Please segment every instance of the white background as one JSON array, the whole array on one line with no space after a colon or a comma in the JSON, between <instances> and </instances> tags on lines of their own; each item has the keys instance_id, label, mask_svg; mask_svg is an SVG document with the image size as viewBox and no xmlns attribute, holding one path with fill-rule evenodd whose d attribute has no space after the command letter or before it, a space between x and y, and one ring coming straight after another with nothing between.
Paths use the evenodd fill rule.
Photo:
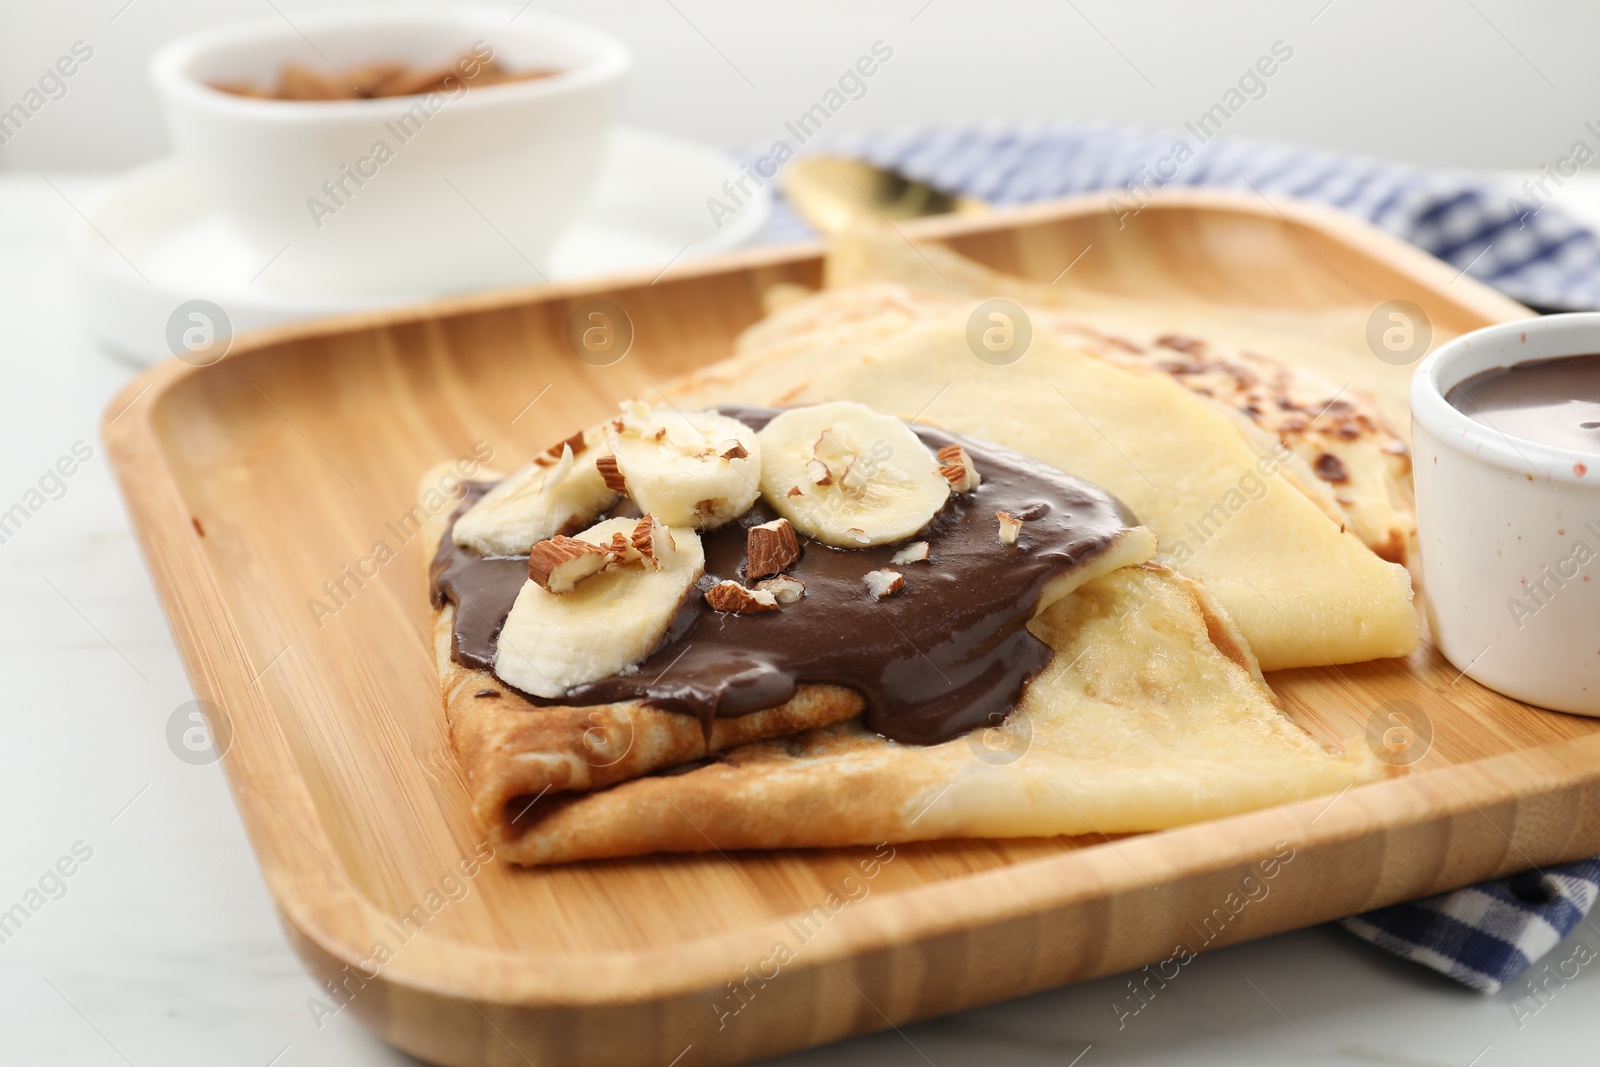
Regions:
<instances>
[{"instance_id":1,"label":"white background","mask_svg":"<svg viewBox=\"0 0 1600 1067\"><path fill-rule=\"evenodd\" d=\"M639 63L624 121L728 145L775 137L783 120L809 107L875 39L887 41L896 53L867 94L832 121L836 130L991 117L1078 117L1174 126L1208 108L1277 39L1296 50L1265 96L1230 122L1229 133L1264 136L1433 165L1536 168L1562 155L1590 118L1600 118L1600 65L1593 60L1600 29L1600 5L1573 0L1226 0L1210 3L1071 0L813 0L780 4L764 0L536 0L534 10L573 14L605 27L632 45ZM5 0L0 5L0 107L10 106L77 39L96 50L63 99L52 103L0 155L0 167L126 167L163 151L159 116L142 72L152 50L178 34L207 26L329 6L300 0ZM493 4L514 15L524 0Z\"/></svg>"},{"instance_id":2,"label":"white background","mask_svg":"<svg viewBox=\"0 0 1600 1067\"><path fill-rule=\"evenodd\" d=\"M79 203L95 183L58 172L123 168L164 151L158 116L141 72L151 50L175 34L209 24L273 14L267 0L0 2L0 109L10 105L76 39L92 44L96 56L0 155L0 484L0 507L9 506L78 439L94 444L95 456L0 552L0 676L6 685L0 760L0 910L14 902L79 839L94 856L0 951L0 1065L296 1067L409 1063L344 1016L317 1030L305 1005L317 990L285 945L219 768L181 764L164 739L169 715L191 697L97 439L98 416L131 371L90 346L76 327L60 236L72 211L34 172L48 168L66 198ZM840 129L982 117L1096 117L1173 125L1208 107L1273 40L1290 41L1296 56L1228 131L1439 165L1534 169L1561 154L1600 107L1600 66L1593 59L1600 5L1514 5L1503 0L1182 4L900 2L773 4L633 0L540 5L600 22L633 44L639 59L627 121L725 144L764 140L816 99L847 64L881 37L896 57L831 127ZM1111 1005L1124 1001L1124 978L1106 979L785 1059L785 1065L897 1065L1418 1064L1451 1067L1593 1062L1600 965L1535 1001L1523 984L1485 998L1324 927L1203 956L1121 1031ZM1588 923L1548 958L1570 960L1579 943L1600 949L1600 928Z\"/></svg>"}]
</instances>

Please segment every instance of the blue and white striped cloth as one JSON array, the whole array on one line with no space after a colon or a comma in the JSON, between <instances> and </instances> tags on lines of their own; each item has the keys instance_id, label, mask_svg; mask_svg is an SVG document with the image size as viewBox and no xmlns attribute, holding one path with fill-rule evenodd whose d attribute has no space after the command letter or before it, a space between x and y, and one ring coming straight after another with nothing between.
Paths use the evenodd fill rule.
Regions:
<instances>
[{"instance_id":1,"label":"blue and white striped cloth","mask_svg":"<svg viewBox=\"0 0 1600 1067\"><path fill-rule=\"evenodd\" d=\"M1365 219L1526 304L1540 308L1574 310L1600 308L1600 235L1560 213L1559 175L1538 188L1517 189L1472 173L1451 173L1252 140L1216 137L1203 142L1191 130L1146 130L1102 123L1032 122L816 136L803 146L788 142L791 151L847 155L896 170L950 192L965 193L996 204L1013 204L1102 190L1133 208L1138 202L1127 187L1139 184L1147 193L1164 185L1224 187L1323 202ZM799 240L812 232L780 198L766 232L767 240ZM752 161L772 147L760 144L743 153Z\"/></svg>"},{"instance_id":2,"label":"blue and white striped cloth","mask_svg":"<svg viewBox=\"0 0 1600 1067\"><path fill-rule=\"evenodd\" d=\"M1219 137L1203 141L1194 130L1154 131L1100 123L1006 123L814 137L801 151L828 151L892 168L948 192L968 194L1001 205L1100 191L1131 208L1162 185L1226 187L1322 202L1368 220L1525 304L1545 309L1600 309L1600 235L1560 213L1560 190L1553 179L1541 189L1515 189L1471 173L1447 173L1269 143ZM1544 956L1585 920L1600 891L1600 858L1534 871L1345 919L1346 929L1390 952L1432 968L1474 989L1493 994ZM812 232L780 198L765 236L772 241L804 239ZM752 161L772 146L762 145L745 154Z\"/></svg>"},{"instance_id":3,"label":"blue and white striped cloth","mask_svg":"<svg viewBox=\"0 0 1600 1067\"><path fill-rule=\"evenodd\" d=\"M1475 989L1492 994L1527 970L1586 919L1600 891L1600 858L1523 873L1515 876L1369 912L1343 920L1346 929L1386 950L1429 967Z\"/></svg>"}]
</instances>

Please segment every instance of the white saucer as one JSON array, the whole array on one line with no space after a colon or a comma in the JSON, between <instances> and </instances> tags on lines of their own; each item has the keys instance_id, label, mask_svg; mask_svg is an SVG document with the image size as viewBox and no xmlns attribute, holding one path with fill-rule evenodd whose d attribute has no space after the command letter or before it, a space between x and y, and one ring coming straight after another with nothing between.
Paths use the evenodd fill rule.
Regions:
<instances>
[{"instance_id":1,"label":"white saucer","mask_svg":"<svg viewBox=\"0 0 1600 1067\"><path fill-rule=\"evenodd\" d=\"M144 365L172 356L167 322L180 305L200 298L224 309L233 335L276 324L433 299L447 293L398 293L387 297L274 293L257 257L235 238L194 175L171 157L134 170L104 188L73 221L69 238L75 285L88 330L96 340ZM657 268L737 247L758 235L771 211L771 197L764 188L718 228L705 203L740 172L738 163L723 153L668 135L623 128L614 132L611 151L594 196L556 246L552 258L551 281L565 281L617 272Z\"/></svg>"}]
</instances>

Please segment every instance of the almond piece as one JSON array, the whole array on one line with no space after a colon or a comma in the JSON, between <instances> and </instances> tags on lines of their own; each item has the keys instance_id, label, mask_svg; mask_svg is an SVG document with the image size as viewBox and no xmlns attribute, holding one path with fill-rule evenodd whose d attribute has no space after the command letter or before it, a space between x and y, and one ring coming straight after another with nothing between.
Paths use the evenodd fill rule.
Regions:
<instances>
[{"instance_id":1,"label":"almond piece","mask_svg":"<svg viewBox=\"0 0 1600 1067\"><path fill-rule=\"evenodd\" d=\"M787 519L780 518L770 522L749 527L747 531L747 561L746 574L748 579L760 579L779 574L800 557L800 547L797 535L793 527Z\"/></svg>"},{"instance_id":2,"label":"almond piece","mask_svg":"<svg viewBox=\"0 0 1600 1067\"><path fill-rule=\"evenodd\" d=\"M607 488L614 492L624 495L627 491L625 478L620 471L616 455L605 455L597 458L595 464Z\"/></svg>"},{"instance_id":3,"label":"almond piece","mask_svg":"<svg viewBox=\"0 0 1600 1067\"><path fill-rule=\"evenodd\" d=\"M796 602L803 597L806 588L804 583L798 579L788 575L780 575L755 583L754 589L772 594L780 606Z\"/></svg>"},{"instance_id":4,"label":"almond piece","mask_svg":"<svg viewBox=\"0 0 1600 1067\"><path fill-rule=\"evenodd\" d=\"M891 569L884 568L867 572L864 576L864 580L874 600L880 600L903 589L905 583L902 575L898 572Z\"/></svg>"},{"instance_id":5,"label":"almond piece","mask_svg":"<svg viewBox=\"0 0 1600 1067\"><path fill-rule=\"evenodd\" d=\"M568 438L551 446L547 451L549 455L558 459L561 455L564 447L570 447L575 455L585 448L585 433L580 430Z\"/></svg>"},{"instance_id":6,"label":"almond piece","mask_svg":"<svg viewBox=\"0 0 1600 1067\"><path fill-rule=\"evenodd\" d=\"M649 568L656 570L669 566L677 550L676 543L669 529L652 515L646 515L638 521L632 535L632 548Z\"/></svg>"},{"instance_id":7,"label":"almond piece","mask_svg":"<svg viewBox=\"0 0 1600 1067\"><path fill-rule=\"evenodd\" d=\"M869 474L859 460L852 460L846 468L839 480L840 487L846 492L859 495L869 480Z\"/></svg>"},{"instance_id":8,"label":"almond piece","mask_svg":"<svg viewBox=\"0 0 1600 1067\"><path fill-rule=\"evenodd\" d=\"M828 466L819 460L813 459L806 463L807 477L815 484L819 486L831 485L834 480Z\"/></svg>"},{"instance_id":9,"label":"almond piece","mask_svg":"<svg viewBox=\"0 0 1600 1067\"><path fill-rule=\"evenodd\" d=\"M749 454L748 450L736 439L729 438L718 447L722 450L720 454L722 459L729 460L747 458Z\"/></svg>"},{"instance_id":10,"label":"almond piece","mask_svg":"<svg viewBox=\"0 0 1600 1067\"><path fill-rule=\"evenodd\" d=\"M891 562L896 565L903 565L914 562L925 561L930 558L930 544L926 541L917 541L903 547L891 558Z\"/></svg>"},{"instance_id":11,"label":"almond piece","mask_svg":"<svg viewBox=\"0 0 1600 1067\"><path fill-rule=\"evenodd\" d=\"M937 454L941 473L950 484L954 492L966 492L977 488L981 483L981 476L970 456L961 444L952 444L940 449Z\"/></svg>"},{"instance_id":12,"label":"almond piece","mask_svg":"<svg viewBox=\"0 0 1600 1067\"><path fill-rule=\"evenodd\" d=\"M793 486L785 493L786 497L793 497L803 495L803 492L799 486Z\"/></svg>"},{"instance_id":13,"label":"almond piece","mask_svg":"<svg viewBox=\"0 0 1600 1067\"><path fill-rule=\"evenodd\" d=\"M1016 546L1024 522L1005 512L1001 511L996 513L999 524L999 532L998 537L1001 544L1008 546Z\"/></svg>"},{"instance_id":14,"label":"almond piece","mask_svg":"<svg viewBox=\"0 0 1600 1067\"><path fill-rule=\"evenodd\" d=\"M536 543L530 551L528 566L530 579L549 592L559 594L570 592L579 581L604 569L615 558L606 548L570 537L558 535L553 538Z\"/></svg>"},{"instance_id":15,"label":"almond piece","mask_svg":"<svg viewBox=\"0 0 1600 1067\"><path fill-rule=\"evenodd\" d=\"M753 614L777 610L779 606L775 594L767 590L748 589L736 581L724 580L711 587L704 595L707 604L715 611L736 614Z\"/></svg>"},{"instance_id":16,"label":"almond piece","mask_svg":"<svg viewBox=\"0 0 1600 1067\"><path fill-rule=\"evenodd\" d=\"M287 64L279 71L276 98L288 100L339 100L355 98L360 94L343 78L325 75L294 64Z\"/></svg>"}]
</instances>

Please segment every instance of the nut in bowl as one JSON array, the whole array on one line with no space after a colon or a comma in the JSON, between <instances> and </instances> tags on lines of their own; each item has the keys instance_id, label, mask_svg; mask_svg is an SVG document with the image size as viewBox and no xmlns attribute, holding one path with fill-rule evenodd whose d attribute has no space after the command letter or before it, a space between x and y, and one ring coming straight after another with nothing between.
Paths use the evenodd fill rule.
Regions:
<instances>
[{"instance_id":1,"label":"nut in bowl","mask_svg":"<svg viewBox=\"0 0 1600 1067\"><path fill-rule=\"evenodd\" d=\"M1440 650L1458 669L1490 688L1545 709L1600 716L1600 534L1600 357L1600 313L1559 315L1484 328L1441 347L1421 365L1411 385L1416 490L1425 592L1433 635Z\"/></svg>"},{"instance_id":2,"label":"nut in bowl","mask_svg":"<svg viewBox=\"0 0 1600 1067\"><path fill-rule=\"evenodd\" d=\"M284 292L366 294L458 290L540 281L551 247L596 180L631 58L619 41L582 25L530 12L508 26L504 12L442 6L359 8L209 31L181 39L158 52L150 68L177 152L207 184L232 225L265 264L284 258L260 283Z\"/></svg>"}]
</instances>

